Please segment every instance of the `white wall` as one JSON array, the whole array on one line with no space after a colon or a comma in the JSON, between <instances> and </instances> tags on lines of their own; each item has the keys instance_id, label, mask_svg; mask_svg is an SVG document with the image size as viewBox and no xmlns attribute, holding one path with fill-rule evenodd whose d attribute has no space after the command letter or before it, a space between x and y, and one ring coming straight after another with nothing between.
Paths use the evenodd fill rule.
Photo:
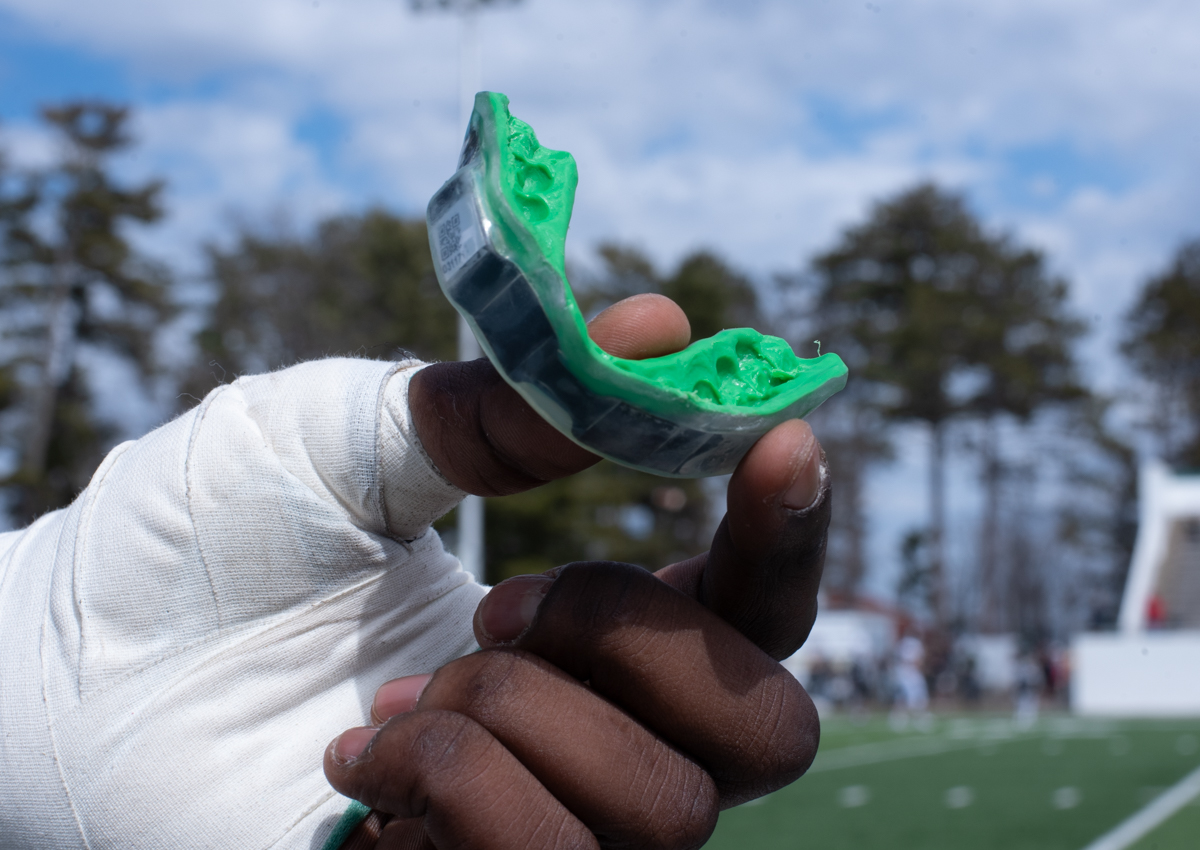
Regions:
<instances>
[{"instance_id":1,"label":"white wall","mask_svg":"<svg viewBox=\"0 0 1200 850\"><path fill-rule=\"evenodd\" d=\"M1121 630L1131 636L1146 629L1148 604L1167 555L1171 523L1178 519L1200 517L1200 475L1190 474L1176 475L1161 461L1152 460L1143 464L1139 471L1139 524L1130 570L1122 600L1118 621Z\"/></svg>"},{"instance_id":2,"label":"white wall","mask_svg":"<svg viewBox=\"0 0 1200 850\"><path fill-rule=\"evenodd\" d=\"M805 685L808 681L809 669L816 658L821 657L835 664L848 664L857 659L878 659L890 654L895 638L895 628L891 619L882 614L851 610L820 610L807 641L795 654L781 663Z\"/></svg>"},{"instance_id":3,"label":"white wall","mask_svg":"<svg viewBox=\"0 0 1200 850\"><path fill-rule=\"evenodd\" d=\"M984 691L1007 691L1015 686L1017 677L1018 640L1015 634L1000 634L998 635L967 635L959 639L959 648L975 659L975 675L977 683Z\"/></svg>"},{"instance_id":4,"label":"white wall","mask_svg":"<svg viewBox=\"0 0 1200 850\"><path fill-rule=\"evenodd\" d=\"M1072 710L1080 714L1131 717L1200 716L1200 631L1165 631L1161 632L1079 634L1073 640L1071 692Z\"/></svg>"}]
</instances>

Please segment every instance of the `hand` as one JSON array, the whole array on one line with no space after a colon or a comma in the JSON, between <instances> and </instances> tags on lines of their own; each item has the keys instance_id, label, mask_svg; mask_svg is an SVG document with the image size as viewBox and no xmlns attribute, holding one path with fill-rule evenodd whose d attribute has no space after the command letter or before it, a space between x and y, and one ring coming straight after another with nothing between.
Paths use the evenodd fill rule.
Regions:
<instances>
[{"instance_id":1,"label":"hand","mask_svg":"<svg viewBox=\"0 0 1200 850\"><path fill-rule=\"evenodd\" d=\"M796 681L774 662L802 644L814 619L829 501L822 487L819 448L806 424L791 421L766 435L743 460L729 486L729 510L708 554L661 570L657 577L625 564L579 564L501 584L481 603L474 624L483 652L450 663L432 676L390 681L377 695L372 714L383 727L347 731L326 752L326 774L338 790L396 816L384 829L378 847L698 846L710 835L718 810L785 785L805 771L815 752L819 728L811 703ZM412 387L413 411L423 443L445 476L462 488L481 494L510 493L585 467L596 459L549 427L483 361L429 367ZM595 340L614 354L654 356L687 344L686 318L666 299L641 297L614 307L591 325Z\"/></svg>"}]
</instances>

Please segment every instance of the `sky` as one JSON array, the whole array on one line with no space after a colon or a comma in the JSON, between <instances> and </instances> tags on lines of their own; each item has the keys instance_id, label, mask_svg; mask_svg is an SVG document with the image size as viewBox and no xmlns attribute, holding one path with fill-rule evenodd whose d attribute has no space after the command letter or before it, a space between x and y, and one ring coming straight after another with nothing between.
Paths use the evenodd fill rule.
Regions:
<instances>
[{"instance_id":1,"label":"sky","mask_svg":"<svg viewBox=\"0 0 1200 850\"><path fill-rule=\"evenodd\" d=\"M867 214L873 202L929 178L963 193L988 226L1046 251L1054 268L1071 282L1074 308L1093 325L1082 356L1089 377L1102 391L1120 391L1127 378L1114 353L1122 316L1143 279L1163 266L1183 237L1200 234L1200 9L1195 0L739 0L604 1L528 0L479 13L480 87L509 94L514 114L533 124L544 144L574 153L581 177L567 253L584 262L602 239L636 244L666 267L700 245L714 249L758 280L797 269ZM199 244L228 237L232 221L283 217L301 227L327 214L378 204L415 216L452 171L463 131L459 98L460 20L447 12L416 13L402 0L216 0L184 4L153 0L0 0L0 137L17 162L44 162L53 152L35 117L38 104L97 96L133 105L138 147L122 166L130 176L165 176L170 219L142 241L182 270L199 270ZM921 516L920 437L902 446L900 463L881 475L871 498L887 508L873 547L894 552L895 534Z\"/></svg>"}]
</instances>

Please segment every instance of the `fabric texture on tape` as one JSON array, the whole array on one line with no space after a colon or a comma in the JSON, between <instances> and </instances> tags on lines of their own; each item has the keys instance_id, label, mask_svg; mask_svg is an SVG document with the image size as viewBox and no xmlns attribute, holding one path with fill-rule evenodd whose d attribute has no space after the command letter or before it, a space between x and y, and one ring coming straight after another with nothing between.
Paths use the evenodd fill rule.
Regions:
<instances>
[{"instance_id":1,"label":"fabric texture on tape","mask_svg":"<svg viewBox=\"0 0 1200 850\"><path fill-rule=\"evenodd\" d=\"M471 615L485 592L444 548L430 524L464 496L434 469L416 437L407 401L408 382L422 364L332 358L240 380L211 392L199 406L136 441L115 447L76 502L0 539L0 848L320 848L349 804L328 786L321 769L323 749L342 729L367 723L373 691L389 678L431 671L474 648Z\"/></svg>"}]
</instances>

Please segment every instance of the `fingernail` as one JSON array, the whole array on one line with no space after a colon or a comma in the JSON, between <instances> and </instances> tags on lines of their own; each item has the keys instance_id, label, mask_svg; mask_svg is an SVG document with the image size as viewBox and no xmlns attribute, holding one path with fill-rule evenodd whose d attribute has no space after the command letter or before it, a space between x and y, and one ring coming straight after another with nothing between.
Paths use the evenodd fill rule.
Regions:
<instances>
[{"instance_id":1,"label":"fingernail","mask_svg":"<svg viewBox=\"0 0 1200 850\"><path fill-rule=\"evenodd\" d=\"M333 754L334 760L343 765L348 764L359 758L379 730L372 727L360 727L346 730L333 743Z\"/></svg>"},{"instance_id":2,"label":"fingernail","mask_svg":"<svg viewBox=\"0 0 1200 850\"><path fill-rule=\"evenodd\" d=\"M526 631L532 622L540 604L553 582L553 578L537 575L533 576L520 576L509 579L494 587L483 600L478 610L478 624L484 637L495 643L506 643L516 640Z\"/></svg>"},{"instance_id":3,"label":"fingernail","mask_svg":"<svg viewBox=\"0 0 1200 850\"><path fill-rule=\"evenodd\" d=\"M422 692L432 677L432 673L405 677L390 681L382 685L375 694L372 706L373 717L381 723L399 714L413 710Z\"/></svg>"},{"instance_id":4,"label":"fingernail","mask_svg":"<svg viewBox=\"0 0 1200 850\"><path fill-rule=\"evenodd\" d=\"M819 493L821 480L820 469L820 452L815 437L809 432L807 441L798 447L794 456L795 476L782 498L784 507L794 510L802 510L812 505Z\"/></svg>"}]
</instances>

